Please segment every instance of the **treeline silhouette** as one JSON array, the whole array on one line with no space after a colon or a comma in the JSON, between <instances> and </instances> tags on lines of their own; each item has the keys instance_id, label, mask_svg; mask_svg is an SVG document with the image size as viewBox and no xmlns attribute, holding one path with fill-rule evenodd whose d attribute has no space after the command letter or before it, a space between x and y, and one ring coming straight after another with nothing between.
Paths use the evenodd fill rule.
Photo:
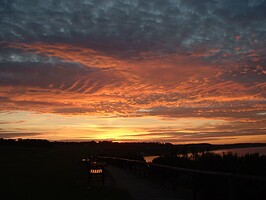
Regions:
<instances>
[{"instance_id":1,"label":"treeline silhouette","mask_svg":"<svg viewBox=\"0 0 266 200\"><path fill-rule=\"evenodd\" d=\"M162 164L179 167L224 172L249 174L266 176L266 156L257 154L248 154L243 156L239 156L236 154L231 153L220 155L211 153L212 150L232 148L251 147L257 147L266 146L266 144L260 143L229 144L223 145L213 145L205 143L197 144L186 144L174 145L170 143L146 142L133 143L135 142L120 143L109 141L101 141L73 142L51 141L40 139L6 139L0 138L0 146L19 146L26 147L47 148L64 146L68 148L75 147L81 147L92 154L104 156L112 156L144 161L144 156L151 155L159 155L160 157L154 160L154 163Z\"/></svg>"},{"instance_id":2,"label":"treeline silhouette","mask_svg":"<svg viewBox=\"0 0 266 200\"><path fill-rule=\"evenodd\" d=\"M0 145L15 145L19 146L34 147L51 147L52 145L52 143L47 140L37 139L20 139L20 138L16 140L14 139L6 139L0 138Z\"/></svg>"},{"instance_id":3,"label":"treeline silhouette","mask_svg":"<svg viewBox=\"0 0 266 200\"><path fill-rule=\"evenodd\" d=\"M124 142L100 141L88 141L80 142L74 141L76 142L62 141L50 141L43 139L24 139L20 138L16 139L8 139L0 138L0 145L11 145L34 146L52 146L59 145L80 146L95 147L97 146L108 150L107 154L110 153L116 153L116 150L123 150L140 153L147 155L151 155L160 154L158 155L170 154L174 155L179 154L187 154L192 153L192 154L201 152L205 152L222 149L244 148L253 147L261 147L266 146L266 143L247 143L231 144L215 145L206 143L190 144L179 144L175 145L170 143L150 142Z\"/></svg>"},{"instance_id":4,"label":"treeline silhouette","mask_svg":"<svg viewBox=\"0 0 266 200\"><path fill-rule=\"evenodd\" d=\"M185 157L190 154L195 155L199 153L204 153L215 150L222 149L244 148L249 147L259 147L266 146L266 143L247 143L237 144L215 145L210 144L206 143L192 144L181 144L175 145L170 143L148 142L125 142L121 143L109 141L92 141L78 142L56 141L50 141L43 139L6 139L0 138L0 146L19 146L26 147L47 148L64 146L65 147L70 148L72 147L77 148L81 147L87 149L92 154L106 156L113 156L137 160L144 160L143 156L154 155L163 156L161 155L167 156L164 158L171 159L169 158L182 159L180 158L175 158L177 154ZM204 154L205 157L208 156L212 159L216 158L217 162L222 159L208 154ZM190 163L192 161L186 160L182 162ZM173 164L177 161L172 161Z\"/></svg>"}]
</instances>

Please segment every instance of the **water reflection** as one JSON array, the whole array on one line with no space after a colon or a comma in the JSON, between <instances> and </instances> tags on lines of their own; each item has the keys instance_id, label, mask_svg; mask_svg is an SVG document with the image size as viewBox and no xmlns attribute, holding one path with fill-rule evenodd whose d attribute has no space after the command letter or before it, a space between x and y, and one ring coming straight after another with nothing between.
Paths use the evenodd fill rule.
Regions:
<instances>
[{"instance_id":1,"label":"water reflection","mask_svg":"<svg viewBox=\"0 0 266 200\"><path fill-rule=\"evenodd\" d=\"M227 149L223 149L211 151L213 153L221 155L226 154L230 152L239 156L244 156L246 154L250 154L259 153L261 155L266 155L266 147L251 147L249 148L241 148ZM161 156L156 156L152 155L154 156L144 156L144 158L147 163L151 163L154 159L159 157ZM179 154L176 156L182 157L184 156L193 159L193 155L194 154L190 153L185 154L187 155ZM203 153L198 153L196 154L200 156Z\"/></svg>"},{"instance_id":2,"label":"water reflection","mask_svg":"<svg viewBox=\"0 0 266 200\"><path fill-rule=\"evenodd\" d=\"M259 153L261 155L266 155L266 147L252 147L248 148L243 148L229 149L225 149L212 151L212 152L220 155L225 154L230 152L235 153L239 156L242 156L246 154L250 154Z\"/></svg>"}]
</instances>

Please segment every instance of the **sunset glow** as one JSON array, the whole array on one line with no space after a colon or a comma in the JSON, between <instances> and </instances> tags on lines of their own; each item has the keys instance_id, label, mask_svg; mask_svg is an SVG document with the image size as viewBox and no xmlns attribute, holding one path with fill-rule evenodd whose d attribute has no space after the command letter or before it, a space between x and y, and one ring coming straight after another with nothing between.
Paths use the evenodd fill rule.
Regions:
<instances>
[{"instance_id":1,"label":"sunset glow","mask_svg":"<svg viewBox=\"0 0 266 200\"><path fill-rule=\"evenodd\" d=\"M0 2L0 25L0 138L30 138L71 141L110 140L114 141L190 143L208 142L213 143L266 142L266 80L266 26L265 1L222 1L206 0L196 3L187 0L143 1L139 0L107 1L102 0L58 1L31 3L16 0Z\"/></svg>"}]
</instances>

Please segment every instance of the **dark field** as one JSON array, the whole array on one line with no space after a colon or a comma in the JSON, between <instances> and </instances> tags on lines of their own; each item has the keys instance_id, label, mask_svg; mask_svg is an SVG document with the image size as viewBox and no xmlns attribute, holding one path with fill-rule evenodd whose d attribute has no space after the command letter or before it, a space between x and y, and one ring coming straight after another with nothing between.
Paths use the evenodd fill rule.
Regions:
<instances>
[{"instance_id":1,"label":"dark field","mask_svg":"<svg viewBox=\"0 0 266 200\"><path fill-rule=\"evenodd\" d=\"M173 180L175 184L174 188L184 188L193 191L196 187L197 199L228 199L229 192L234 199L256 199L260 200L262 196L265 196L265 182L251 181L240 178L229 179L217 178L216 176L200 175L195 176L195 173L167 170L170 168L159 167L148 165L144 161L143 155L163 155L159 158L155 159L153 164L159 164L190 169L224 172L238 174L254 175L262 178L265 174L265 156L260 156L257 154L240 157L232 154L226 154L222 156L210 153L207 151L226 147L206 144L186 145L177 145L154 143L136 143L86 142L82 143L74 142L51 142L44 140L8 140L0 139L0 200L18 199L27 200L68 199L119 200L125 199L130 200L132 195L129 191L130 187L126 189L117 183L126 177L119 175L116 182L109 168L106 174L106 183L104 187L101 183L93 184L89 187L87 176L86 168L81 160L92 155L104 156L110 160L106 160L110 165L112 164L138 176L144 176L147 180L166 188L173 188ZM251 144L228 145L228 147L250 146ZM123 158L132 160L129 162L124 162L118 163L119 159L123 160ZM188 157L189 153L194 157ZM252 144L255 145L266 145L264 144ZM118 159L111 159L116 156ZM140 161L144 165L139 165Z\"/></svg>"},{"instance_id":2,"label":"dark field","mask_svg":"<svg viewBox=\"0 0 266 200\"><path fill-rule=\"evenodd\" d=\"M108 186L104 187L100 185L88 188L87 175L84 167L81 162L81 158L88 156L89 152L88 148L82 146L68 145L56 145L52 147L36 147L10 146L0 146L0 200L11 199L39 200L46 199L91 199L98 200L107 199L130 199L126 192L114 187Z\"/></svg>"}]
</instances>

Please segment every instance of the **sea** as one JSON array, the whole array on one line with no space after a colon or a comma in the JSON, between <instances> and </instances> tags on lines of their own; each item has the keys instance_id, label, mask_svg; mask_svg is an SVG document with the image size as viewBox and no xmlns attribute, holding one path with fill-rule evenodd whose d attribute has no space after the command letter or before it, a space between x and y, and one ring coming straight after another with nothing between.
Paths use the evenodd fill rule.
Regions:
<instances>
[{"instance_id":1,"label":"sea","mask_svg":"<svg viewBox=\"0 0 266 200\"><path fill-rule=\"evenodd\" d=\"M237 154L238 156L242 156L249 153L250 154L259 153L261 155L265 155L266 157L266 146L264 147L257 147L241 148L225 149L215 150L211 152L221 155L225 153L229 153L230 152L234 154ZM144 157L145 161L149 163L153 161L153 159L160 157L161 156L155 155L151 156L146 156Z\"/></svg>"},{"instance_id":2,"label":"sea","mask_svg":"<svg viewBox=\"0 0 266 200\"><path fill-rule=\"evenodd\" d=\"M266 155L266 147L250 147L248 148L241 148L227 149L223 149L212 151L214 153L221 155L224 153L228 153L230 152L235 153L240 156L242 156L249 153L250 154L259 153L261 155Z\"/></svg>"}]
</instances>

